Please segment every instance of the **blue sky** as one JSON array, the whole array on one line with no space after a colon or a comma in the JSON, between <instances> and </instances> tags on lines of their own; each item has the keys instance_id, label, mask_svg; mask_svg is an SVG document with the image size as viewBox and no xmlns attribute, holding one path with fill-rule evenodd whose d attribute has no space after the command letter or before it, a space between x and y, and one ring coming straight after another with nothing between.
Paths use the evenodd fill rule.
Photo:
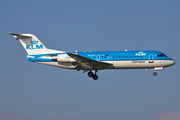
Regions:
<instances>
[{"instance_id":1,"label":"blue sky","mask_svg":"<svg viewBox=\"0 0 180 120\"><path fill-rule=\"evenodd\" d=\"M53 0L49 1L45 0L30 0L32 1L18 0L14 1L10 0L1 0L0 9L0 37L1 41L0 48L1 52L0 67L0 119L3 120L94 120L164 120L180 119L180 95L179 64L180 58L179 54L180 50L179 46L180 44L180 1L176 0L136 0L101 0L97 1L93 0L89 1L85 0ZM7 35L6 32L20 33L18 34L31 33L37 36L44 44L48 48L69 51L120 51L125 49L130 50L156 50L164 53L176 61L175 65L158 72L156 77L152 76L153 70L108 70L98 71L99 79L95 81L89 78L81 72L48 66L26 61L26 52L20 43L11 36Z\"/></svg>"}]
</instances>

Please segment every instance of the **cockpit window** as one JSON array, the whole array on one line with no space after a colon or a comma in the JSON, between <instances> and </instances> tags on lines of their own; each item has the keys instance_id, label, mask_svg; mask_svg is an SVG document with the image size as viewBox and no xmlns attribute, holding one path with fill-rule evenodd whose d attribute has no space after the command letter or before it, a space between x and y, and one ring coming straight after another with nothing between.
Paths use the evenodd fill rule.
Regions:
<instances>
[{"instance_id":1,"label":"cockpit window","mask_svg":"<svg viewBox=\"0 0 180 120\"><path fill-rule=\"evenodd\" d=\"M164 57L168 57L164 54L163 53Z\"/></svg>"},{"instance_id":2,"label":"cockpit window","mask_svg":"<svg viewBox=\"0 0 180 120\"><path fill-rule=\"evenodd\" d=\"M158 57L168 57L164 54L158 54Z\"/></svg>"}]
</instances>

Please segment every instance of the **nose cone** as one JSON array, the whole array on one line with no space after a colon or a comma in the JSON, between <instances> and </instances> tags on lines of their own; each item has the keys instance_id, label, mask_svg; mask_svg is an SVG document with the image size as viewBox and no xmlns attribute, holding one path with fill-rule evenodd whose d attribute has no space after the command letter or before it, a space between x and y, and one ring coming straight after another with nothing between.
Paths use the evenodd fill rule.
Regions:
<instances>
[{"instance_id":1,"label":"nose cone","mask_svg":"<svg viewBox=\"0 0 180 120\"><path fill-rule=\"evenodd\" d=\"M169 62L170 66L174 65L175 63L175 61L174 60L170 60Z\"/></svg>"},{"instance_id":2,"label":"nose cone","mask_svg":"<svg viewBox=\"0 0 180 120\"><path fill-rule=\"evenodd\" d=\"M174 59L173 61L173 64L172 65L176 64L175 63Z\"/></svg>"}]
</instances>

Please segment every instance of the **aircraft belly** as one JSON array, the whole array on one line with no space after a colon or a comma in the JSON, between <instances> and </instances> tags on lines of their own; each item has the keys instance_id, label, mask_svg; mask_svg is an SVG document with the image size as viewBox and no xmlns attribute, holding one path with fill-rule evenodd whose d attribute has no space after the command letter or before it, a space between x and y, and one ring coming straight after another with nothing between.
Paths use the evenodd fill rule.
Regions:
<instances>
[{"instance_id":1,"label":"aircraft belly","mask_svg":"<svg viewBox=\"0 0 180 120\"><path fill-rule=\"evenodd\" d=\"M58 67L69 69L75 69L75 67L69 62L70 63L64 62L66 63L58 62L36 62L39 63L53 66Z\"/></svg>"},{"instance_id":2,"label":"aircraft belly","mask_svg":"<svg viewBox=\"0 0 180 120\"><path fill-rule=\"evenodd\" d=\"M149 60L133 60L129 61L115 61L107 62L113 64L112 70L113 69L136 69L147 68L162 67L163 66L160 62L160 60L154 60L154 62L153 63L149 63Z\"/></svg>"},{"instance_id":3,"label":"aircraft belly","mask_svg":"<svg viewBox=\"0 0 180 120\"><path fill-rule=\"evenodd\" d=\"M127 61L103 61L101 62L105 62L113 65L109 67L108 68L96 66L93 70L111 69L144 69L149 68L162 67L166 67L170 66L170 61L168 60L154 60L153 62L149 62L149 60L131 60ZM70 62L36 62L39 63L53 66L69 69L75 69L75 65L74 67ZM81 70L83 70L82 68Z\"/></svg>"}]
</instances>

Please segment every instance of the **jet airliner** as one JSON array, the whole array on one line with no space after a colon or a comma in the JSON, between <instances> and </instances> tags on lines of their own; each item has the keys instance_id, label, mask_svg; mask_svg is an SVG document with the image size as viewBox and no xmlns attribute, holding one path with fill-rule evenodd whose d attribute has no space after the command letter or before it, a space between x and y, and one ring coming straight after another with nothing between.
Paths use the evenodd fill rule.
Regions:
<instances>
[{"instance_id":1,"label":"jet airliner","mask_svg":"<svg viewBox=\"0 0 180 120\"><path fill-rule=\"evenodd\" d=\"M153 75L156 76L157 74L156 70L163 70L163 68L171 66L175 64L174 60L168 57L163 53L158 51L126 51L128 50L122 51L111 51L89 52L76 52L78 51L72 52L60 51L51 49L47 49L42 43L35 35L31 34L22 34L6 33L10 35L11 35L21 42L21 43L28 54L26 58L28 61L40 63L53 66L69 69L73 69L78 71L83 70L83 73L88 71L88 76L96 80L98 79L97 71L99 70L110 69L154 69ZM94 73L91 71L95 71Z\"/></svg>"}]
</instances>

